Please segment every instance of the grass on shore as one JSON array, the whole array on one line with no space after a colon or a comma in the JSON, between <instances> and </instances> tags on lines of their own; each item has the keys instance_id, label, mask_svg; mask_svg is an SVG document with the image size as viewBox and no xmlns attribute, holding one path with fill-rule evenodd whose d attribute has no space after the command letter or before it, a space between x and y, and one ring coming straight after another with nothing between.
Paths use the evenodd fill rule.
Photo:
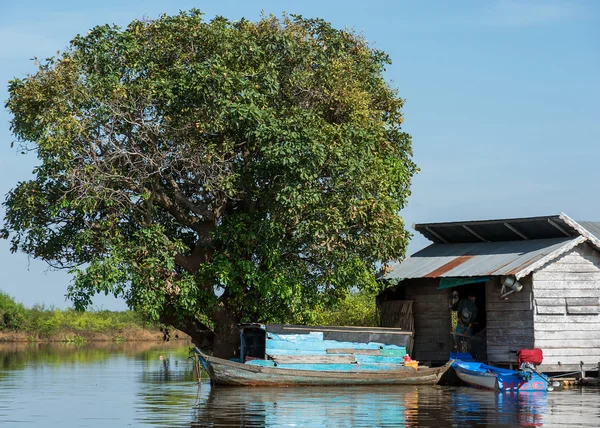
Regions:
<instances>
[{"instance_id":1,"label":"grass on shore","mask_svg":"<svg viewBox=\"0 0 600 428\"><path fill-rule=\"evenodd\" d=\"M36 305L30 309L26 308L8 295L0 291L0 332L19 332L26 333L32 341L40 337L47 337L62 335L62 341L75 342L87 341L80 334L85 333L100 333L111 334L114 340L124 340L117 333L124 330L138 330L143 329L159 331L159 324L146 322L140 315L133 311L112 311L104 310L81 312L70 309L63 310Z\"/></svg>"}]
</instances>

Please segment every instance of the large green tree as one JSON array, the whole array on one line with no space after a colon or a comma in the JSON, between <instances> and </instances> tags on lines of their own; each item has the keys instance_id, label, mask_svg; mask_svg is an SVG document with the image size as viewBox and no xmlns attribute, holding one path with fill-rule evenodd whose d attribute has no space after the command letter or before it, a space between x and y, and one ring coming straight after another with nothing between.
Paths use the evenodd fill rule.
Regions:
<instances>
[{"instance_id":1,"label":"large green tree","mask_svg":"<svg viewBox=\"0 0 600 428\"><path fill-rule=\"evenodd\" d=\"M390 58L353 31L337 30L325 21L297 16L265 17L258 22L232 21L218 17L207 23L198 10L148 21L133 21L126 29L108 25L95 27L85 36L78 35L60 56L43 61L36 73L10 82L7 106L13 115L12 130L22 151L34 151L40 161L31 180L19 183L7 196L3 236L11 240L13 248L75 273L67 293L78 308L85 308L97 292L123 297L131 308L187 332L198 345L214 345L215 354L232 355L236 340L235 325L239 322L310 322L314 308L335 304L352 287L375 287L374 273L379 262L403 257L408 235L398 211L404 206L416 168L411 159L411 137L401 130L403 101L382 76Z\"/></svg>"}]
</instances>

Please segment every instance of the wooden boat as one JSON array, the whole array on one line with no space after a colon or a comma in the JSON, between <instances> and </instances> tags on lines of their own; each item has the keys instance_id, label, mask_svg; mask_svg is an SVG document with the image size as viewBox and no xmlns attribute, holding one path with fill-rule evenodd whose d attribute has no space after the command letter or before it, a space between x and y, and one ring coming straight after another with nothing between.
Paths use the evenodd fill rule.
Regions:
<instances>
[{"instance_id":1,"label":"wooden boat","mask_svg":"<svg viewBox=\"0 0 600 428\"><path fill-rule=\"evenodd\" d=\"M469 386L503 392L520 392L543 391L551 390L547 376L538 373L531 369L519 370L512 370L495 367L480 362L470 361L453 360L451 365L460 380Z\"/></svg>"},{"instance_id":2,"label":"wooden boat","mask_svg":"<svg viewBox=\"0 0 600 428\"><path fill-rule=\"evenodd\" d=\"M418 367L418 362L405 362L406 346L411 333L395 329L343 327L313 327L251 324L241 326L240 358L235 362L206 355L196 349L200 362L209 375L212 383L226 385L283 386L318 385L383 385L390 384L403 385L436 384L448 369L449 365L437 368Z\"/></svg>"},{"instance_id":3,"label":"wooden boat","mask_svg":"<svg viewBox=\"0 0 600 428\"><path fill-rule=\"evenodd\" d=\"M441 376L450 368L449 364L436 368L415 368L407 366L398 365L393 369L386 367L364 369L358 364L334 364L323 363L320 367L316 367L320 364L308 364L312 369L304 368L300 369L273 367L265 367L258 365L236 362L205 355L196 349L200 362L209 375L212 383L220 385L255 386L307 386L362 385L433 385L438 383Z\"/></svg>"}]
</instances>

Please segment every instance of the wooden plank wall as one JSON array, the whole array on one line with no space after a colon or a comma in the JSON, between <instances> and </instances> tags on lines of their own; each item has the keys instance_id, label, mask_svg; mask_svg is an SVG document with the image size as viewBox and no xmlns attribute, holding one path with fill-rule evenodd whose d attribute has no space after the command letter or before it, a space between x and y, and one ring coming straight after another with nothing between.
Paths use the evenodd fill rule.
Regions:
<instances>
[{"instance_id":1,"label":"wooden plank wall","mask_svg":"<svg viewBox=\"0 0 600 428\"><path fill-rule=\"evenodd\" d=\"M501 284L500 277L495 277L486 284L486 295L487 357L489 362L507 363L516 361L516 350L523 348L533 348L534 341L532 287L532 279L530 275L520 281L523 285L523 289L519 292L508 295L506 300L500 299Z\"/></svg>"},{"instance_id":2,"label":"wooden plank wall","mask_svg":"<svg viewBox=\"0 0 600 428\"><path fill-rule=\"evenodd\" d=\"M408 355L413 355L414 335L413 300L391 300L380 302L379 310L381 326L384 327L398 328L412 333L408 341L405 346L406 346Z\"/></svg>"},{"instance_id":3,"label":"wooden plank wall","mask_svg":"<svg viewBox=\"0 0 600 428\"><path fill-rule=\"evenodd\" d=\"M535 309L535 346L543 350L544 360L541 369L546 371L598 370L600 355L600 253L592 247L584 243L537 271L533 275L533 286Z\"/></svg>"},{"instance_id":4,"label":"wooden plank wall","mask_svg":"<svg viewBox=\"0 0 600 428\"><path fill-rule=\"evenodd\" d=\"M380 313L381 325L384 327L398 328L407 331L414 331L413 302L412 300L391 300L389 301L383 301L380 306Z\"/></svg>"},{"instance_id":5,"label":"wooden plank wall","mask_svg":"<svg viewBox=\"0 0 600 428\"><path fill-rule=\"evenodd\" d=\"M449 290L437 290L439 279L427 279L412 280L406 284L406 300L413 300L414 328L414 342L412 358L421 361L443 362L448 360L452 348L451 331L451 312L448 306Z\"/></svg>"}]
</instances>

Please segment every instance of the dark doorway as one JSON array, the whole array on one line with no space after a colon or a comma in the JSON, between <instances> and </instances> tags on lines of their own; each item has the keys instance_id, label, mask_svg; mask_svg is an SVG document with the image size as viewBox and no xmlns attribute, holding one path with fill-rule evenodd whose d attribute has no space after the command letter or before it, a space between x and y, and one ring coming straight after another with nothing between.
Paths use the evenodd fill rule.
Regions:
<instances>
[{"instance_id":1,"label":"dark doorway","mask_svg":"<svg viewBox=\"0 0 600 428\"><path fill-rule=\"evenodd\" d=\"M467 337L459 335L455 337L455 345L459 352L469 352L476 360L485 361L487 352L486 345L487 345L486 332L487 317L486 310L486 282L480 282L456 287L451 291L458 293L459 299L468 299L470 295L475 297L475 304L477 308L477 315L475 320L472 324L472 333Z\"/></svg>"},{"instance_id":2,"label":"dark doorway","mask_svg":"<svg viewBox=\"0 0 600 428\"><path fill-rule=\"evenodd\" d=\"M477 308L477 316L475 321L473 324L473 333L476 334L486 329L486 289L485 283L475 283L457 287L452 291L457 291L460 299L466 299L470 296L474 296L476 300L475 301Z\"/></svg>"}]
</instances>

